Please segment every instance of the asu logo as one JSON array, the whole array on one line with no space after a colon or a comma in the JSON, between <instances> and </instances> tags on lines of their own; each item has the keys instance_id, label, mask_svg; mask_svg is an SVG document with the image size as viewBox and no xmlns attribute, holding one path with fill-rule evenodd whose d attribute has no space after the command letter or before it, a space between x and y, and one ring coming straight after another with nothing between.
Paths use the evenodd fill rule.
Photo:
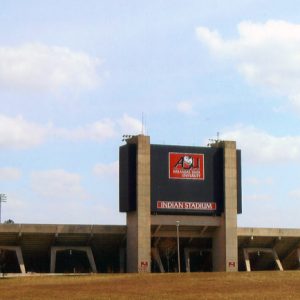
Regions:
<instances>
[{"instance_id":1,"label":"asu logo","mask_svg":"<svg viewBox=\"0 0 300 300\"><path fill-rule=\"evenodd\" d=\"M174 153L170 152L169 155L169 179L185 179L204 180L204 154L186 153Z\"/></svg>"},{"instance_id":2,"label":"asu logo","mask_svg":"<svg viewBox=\"0 0 300 300\"><path fill-rule=\"evenodd\" d=\"M194 161L193 157L185 155L186 156L181 157L177 163L176 162L175 168L177 168L179 166L184 169L198 168L196 167L198 166L194 166Z\"/></svg>"}]
</instances>

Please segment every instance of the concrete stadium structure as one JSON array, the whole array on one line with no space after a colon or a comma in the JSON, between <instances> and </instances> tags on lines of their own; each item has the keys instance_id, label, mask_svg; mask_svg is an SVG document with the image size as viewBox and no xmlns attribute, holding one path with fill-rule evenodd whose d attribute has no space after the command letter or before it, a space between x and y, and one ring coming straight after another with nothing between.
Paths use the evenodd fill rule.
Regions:
<instances>
[{"instance_id":1,"label":"concrete stadium structure","mask_svg":"<svg viewBox=\"0 0 300 300\"><path fill-rule=\"evenodd\" d=\"M151 159L155 160L156 147L151 148L149 136L139 135L128 138L124 148L120 150L120 181L126 184L120 190L120 210L127 213L127 226L107 225L57 225L35 224L0 224L0 273L36 273L111 272L162 272L225 271L229 272L259 270L291 270L300 268L300 229L237 228L237 221L239 190L239 175L236 143L231 141L217 141L209 147L222 154L222 209L218 214L215 210L181 213L160 211L153 206L153 184L154 180L151 168ZM129 155L130 166L134 165L134 181L125 177L132 171L122 167L124 153ZM131 203L124 203L124 199L131 200L133 192L135 201L133 207ZM134 156L126 152L133 144ZM199 149L188 149L194 155L198 155ZM209 203L201 203L201 207L214 207ZM194 180L193 185L199 184ZM202 151L211 151L209 148ZM124 171L129 173L125 176Z\"/></svg>"}]
</instances>

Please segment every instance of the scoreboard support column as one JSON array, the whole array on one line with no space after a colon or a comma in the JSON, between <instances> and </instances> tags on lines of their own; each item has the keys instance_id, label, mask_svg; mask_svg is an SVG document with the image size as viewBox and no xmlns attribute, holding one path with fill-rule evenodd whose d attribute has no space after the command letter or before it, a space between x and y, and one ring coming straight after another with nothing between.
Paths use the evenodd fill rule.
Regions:
<instances>
[{"instance_id":1,"label":"scoreboard support column","mask_svg":"<svg viewBox=\"0 0 300 300\"><path fill-rule=\"evenodd\" d=\"M139 135L133 137L126 142L129 144L136 144L137 153L136 154L136 210L127 212L127 272L136 272L140 273L145 272L151 272L151 230L150 191L150 136Z\"/></svg>"},{"instance_id":2,"label":"scoreboard support column","mask_svg":"<svg viewBox=\"0 0 300 300\"><path fill-rule=\"evenodd\" d=\"M236 142L232 141L222 141L213 145L212 147L223 148L223 161L224 165L223 169L224 173L224 211L221 217L221 226L217 228L213 240L213 271L223 271L230 272L238 271L238 255L237 232L237 199L238 195L237 184L237 179L238 175L237 170Z\"/></svg>"}]
</instances>

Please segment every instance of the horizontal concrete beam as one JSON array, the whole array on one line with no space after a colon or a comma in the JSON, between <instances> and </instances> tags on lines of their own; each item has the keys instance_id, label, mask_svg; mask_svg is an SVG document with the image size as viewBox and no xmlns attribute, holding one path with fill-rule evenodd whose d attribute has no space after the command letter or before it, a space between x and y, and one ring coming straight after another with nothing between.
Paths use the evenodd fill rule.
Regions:
<instances>
[{"instance_id":1,"label":"horizontal concrete beam","mask_svg":"<svg viewBox=\"0 0 300 300\"><path fill-rule=\"evenodd\" d=\"M81 234L126 234L126 226L118 225L65 225L31 224L0 224L0 233L4 232L5 233L15 233L19 234L26 233L34 233L55 234L73 234L71 233Z\"/></svg>"},{"instance_id":2,"label":"horizontal concrete beam","mask_svg":"<svg viewBox=\"0 0 300 300\"><path fill-rule=\"evenodd\" d=\"M300 229L296 229L276 228L239 228L238 227L237 232L238 237L246 236L251 237L251 236L256 237L254 236L261 237L300 237Z\"/></svg>"},{"instance_id":3,"label":"horizontal concrete beam","mask_svg":"<svg viewBox=\"0 0 300 300\"><path fill-rule=\"evenodd\" d=\"M213 233L210 234L206 233L202 234L200 230L198 231L196 230L190 231L179 230L179 234L180 238L209 238L213 236ZM152 237L161 238L176 237L177 235L177 234L176 230L172 231L166 231L160 230L160 231L152 235Z\"/></svg>"},{"instance_id":4,"label":"horizontal concrete beam","mask_svg":"<svg viewBox=\"0 0 300 300\"><path fill-rule=\"evenodd\" d=\"M221 217L209 216L197 216L177 215L152 215L151 218L151 225L176 225L176 221L180 221L180 226L212 226L216 227L220 226L221 221Z\"/></svg>"},{"instance_id":5,"label":"horizontal concrete beam","mask_svg":"<svg viewBox=\"0 0 300 300\"><path fill-rule=\"evenodd\" d=\"M19 234L26 233L65 234L71 233L82 234L126 234L127 229L125 225L72 225L38 224L0 224L0 233L14 233ZM187 226L201 226L216 227L220 226L220 217L204 216L184 216L180 215L176 216L151 215L151 225L176 225L176 221L180 220L180 226L184 225ZM245 236L249 237L253 236L280 237L300 237L300 229L272 228L238 228L237 231L238 236Z\"/></svg>"}]
</instances>

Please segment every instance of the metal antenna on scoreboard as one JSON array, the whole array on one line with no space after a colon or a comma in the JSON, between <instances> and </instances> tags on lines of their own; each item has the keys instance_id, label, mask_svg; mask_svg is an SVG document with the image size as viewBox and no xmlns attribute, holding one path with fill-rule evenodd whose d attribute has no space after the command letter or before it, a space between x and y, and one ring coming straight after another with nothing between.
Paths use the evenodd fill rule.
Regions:
<instances>
[{"instance_id":1,"label":"metal antenna on scoreboard","mask_svg":"<svg viewBox=\"0 0 300 300\"><path fill-rule=\"evenodd\" d=\"M146 117L143 111L142 114L142 127L141 134L143 135L147 135L146 119Z\"/></svg>"},{"instance_id":2,"label":"metal antenna on scoreboard","mask_svg":"<svg viewBox=\"0 0 300 300\"><path fill-rule=\"evenodd\" d=\"M2 203L4 202L8 202L6 201L7 199L7 198L6 194L0 194L0 225L2 223L1 220L1 211Z\"/></svg>"},{"instance_id":3,"label":"metal antenna on scoreboard","mask_svg":"<svg viewBox=\"0 0 300 300\"><path fill-rule=\"evenodd\" d=\"M220 138L220 132L217 132L217 138L215 139L208 139L209 143L208 142L207 146L211 146L213 144L217 143L221 141Z\"/></svg>"}]
</instances>

